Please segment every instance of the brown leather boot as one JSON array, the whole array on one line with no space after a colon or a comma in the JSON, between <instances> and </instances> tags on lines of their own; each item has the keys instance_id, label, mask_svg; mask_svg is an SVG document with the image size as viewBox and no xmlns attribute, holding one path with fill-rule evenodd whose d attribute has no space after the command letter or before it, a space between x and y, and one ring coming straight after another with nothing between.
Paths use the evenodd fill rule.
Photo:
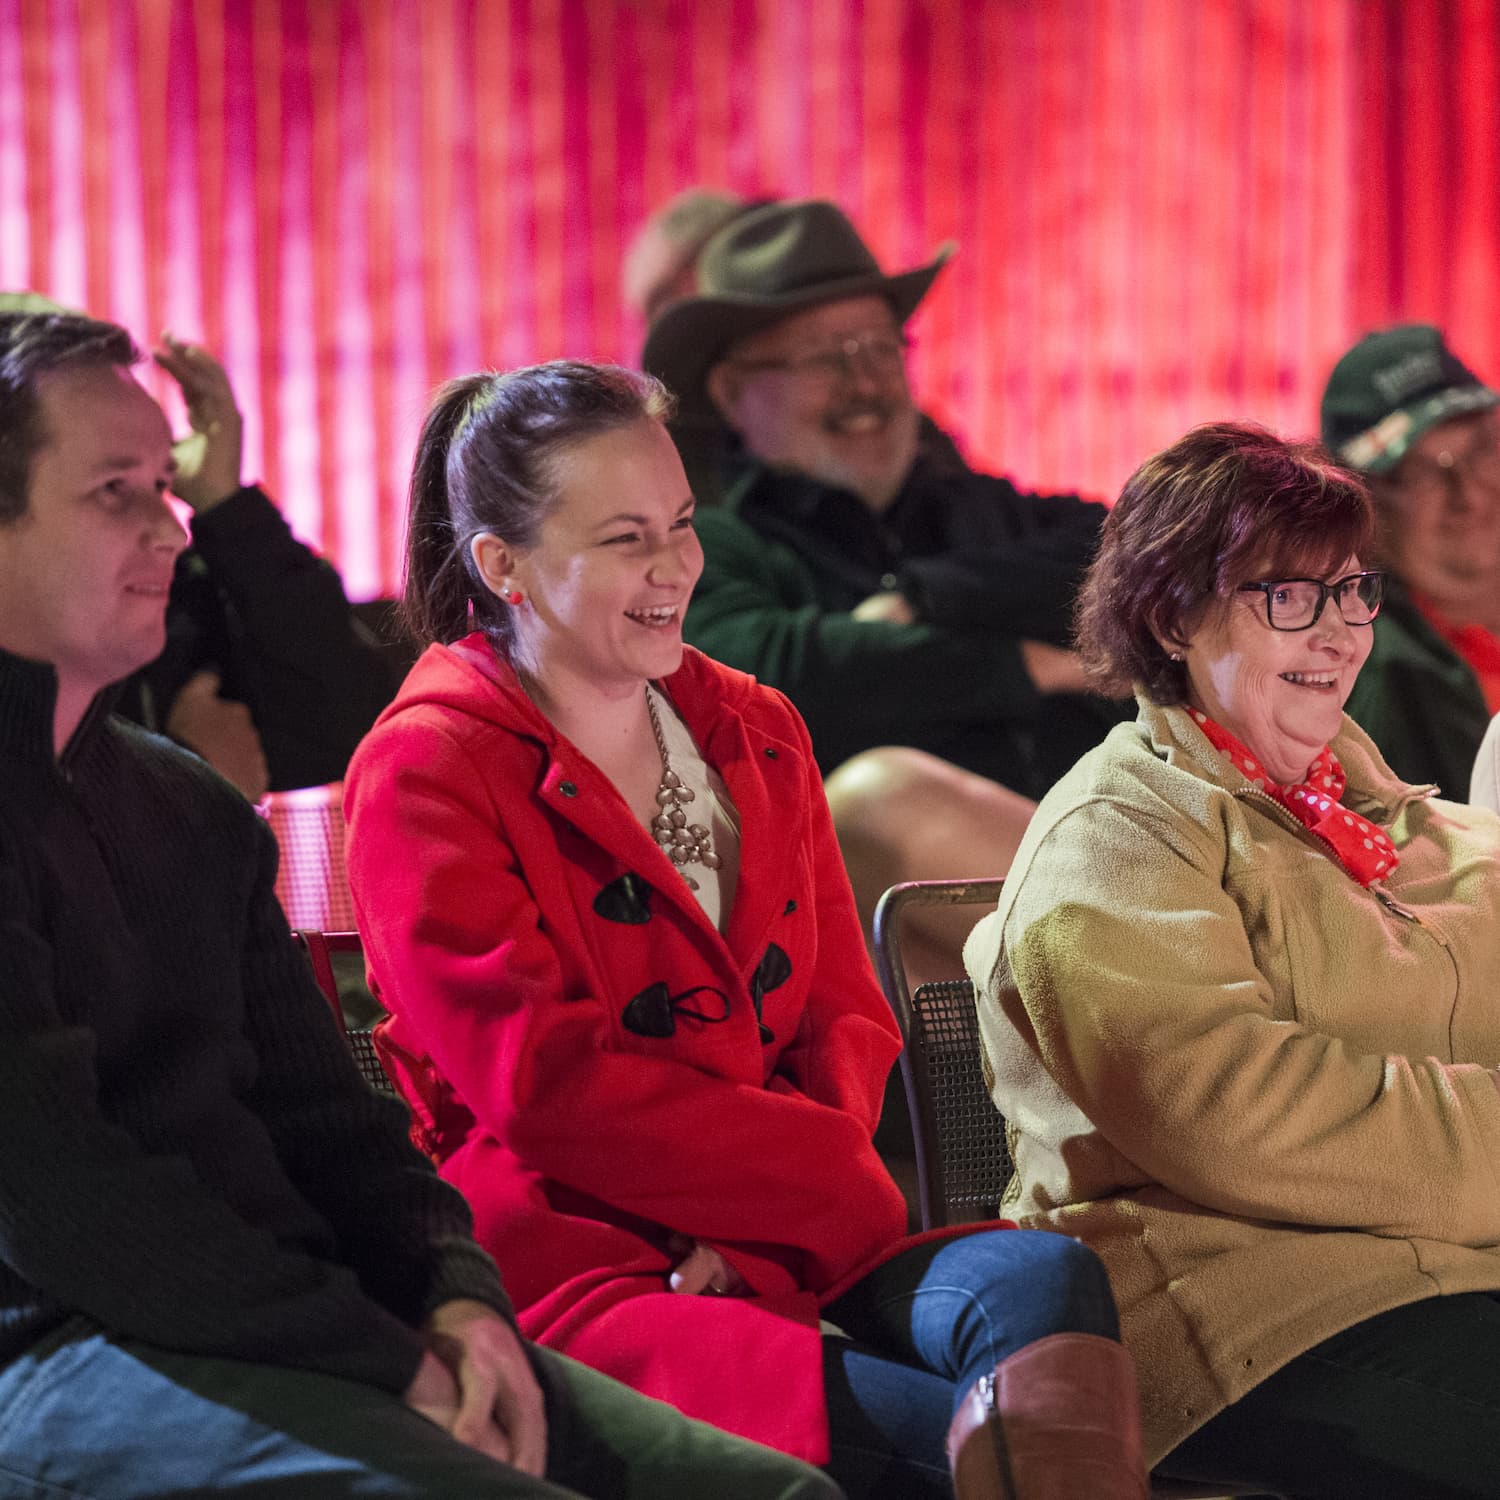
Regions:
<instances>
[{"instance_id":1,"label":"brown leather boot","mask_svg":"<svg viewBox=\"0 0 1500 1500\"><path fill-rule=\"evenodd\" d=\"M966 1394L949 1429L947 1447L958 1500L1148 1500L1149 1491L1140 1442L1138 1400L1132 1359L1119 1343L1093 1334L1066 1333L1040 1338L999 1363L992 1377L984 1377Z\"/></svg>"}]
</instances>

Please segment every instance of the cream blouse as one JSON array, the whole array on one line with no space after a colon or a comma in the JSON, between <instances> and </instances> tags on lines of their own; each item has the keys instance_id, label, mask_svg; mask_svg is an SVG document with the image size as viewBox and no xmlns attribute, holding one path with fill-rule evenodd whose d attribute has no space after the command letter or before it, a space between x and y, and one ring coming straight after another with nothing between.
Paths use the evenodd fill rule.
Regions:
<instances>
[{"instance_id":1,"label":"cream blouse","mask_svg":"<svg viewBox=\"0 0 1500 1500\"><path fill-rule=\"evenodd\" d=\"M718 870L710 870L697 863L676 867L680 873L690 874L698 885L694 894L709 919L721 933L732 907L737 880L740 848L739 818L722 779L704 760L687 727L678 714L669 697L648 685L656 707L671 766L685 786L693 791L695 809L704 809L689 820L702 823L710 829L712 849L721 858Z\"/></svg>"}]
</instances>

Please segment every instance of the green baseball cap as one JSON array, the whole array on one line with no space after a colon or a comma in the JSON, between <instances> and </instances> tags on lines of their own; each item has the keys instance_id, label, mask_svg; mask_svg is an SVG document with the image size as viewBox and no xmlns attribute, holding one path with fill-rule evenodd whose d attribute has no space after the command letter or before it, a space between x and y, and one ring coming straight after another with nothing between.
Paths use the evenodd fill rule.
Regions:
<instances>
[{"instance_id":1,"label":"green baseball cap","mask_svg":"<svg viewBox=\"0 0 1500 1500\"><path fill-rule=\"evenodd\" d=\"M1322 442L1342 464L1361 472L1379 474L1394 469L1413 443L1438 423L1500 405L1500 394L1485 385L1452 353L1438 328L1425 324L1405 324L1366 335L1338 361L1328 379L1320 410Z\"/></svg>"}]
</instances>

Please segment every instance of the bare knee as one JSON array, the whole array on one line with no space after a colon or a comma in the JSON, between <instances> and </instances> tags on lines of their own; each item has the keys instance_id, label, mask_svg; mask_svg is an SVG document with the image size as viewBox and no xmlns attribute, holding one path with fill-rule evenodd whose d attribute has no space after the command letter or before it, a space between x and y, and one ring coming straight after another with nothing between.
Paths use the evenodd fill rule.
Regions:
<instances>
[{"instance_id":1,"label":"bare knee","mask_svg":"<svg viewBox=\"0 0 1500 1500\"><path fill-rule=\"evenodd\" d=\"M863 752L840 765L827 779L825 787L841 846L867 860L876 859L893 871L893 879L933 879L1004 875L1036 804L1003 786L910 746L888 746Z\"/></svg>"}]
</instances>

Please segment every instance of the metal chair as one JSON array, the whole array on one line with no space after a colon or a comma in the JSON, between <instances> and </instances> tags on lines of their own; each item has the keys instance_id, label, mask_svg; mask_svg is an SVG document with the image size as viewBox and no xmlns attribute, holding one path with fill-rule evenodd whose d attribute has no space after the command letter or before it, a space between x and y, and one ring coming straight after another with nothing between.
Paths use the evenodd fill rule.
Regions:
<instances>
[{"instance_id":1,"label":"metal chair","mask_svg":"<svg viewBox=\"0 0 1500 1500\"><path fill-rule=\"evenodd\" d=\"M399 1098L382 1066L373 1043L373 1027L350 1027L345 1020L333 958L337 952L363 956L362 942L356 931L327 932L305 928L295 930L293 935L307 957L314 976L353 1055L362 1077L375 1091Z\"/></svg>"},{"instance_id":2,"label":"metal chair","mask_svg":"<svg viewBox=\"0 0 1500 1500\"><path fill-rule=\"evenodd\" d=\"M263 813L282 851L276 882L276 894L294 929L342 932L355 927L345 861L346 832L342 811L342 782L270 794Z\"/></svg>"},{"instance_id":3,"label":"metal chair","mask_svg":"<svg viewBox=\"0 0 1500 1500\"><path fill-rule=\"evenodd\" d=\"M918 1208L922 1229L996 1216L1011 1169L1003 1120L992 1103L982 1073L973 986L966 978L928 982L911 991L901 949L901 917L911 906L979 904L994 907L1004 881L988 880L908 882L894 886L879 899L874 918L876 967L902 1034L901 1072L912 1123L918 1173Z\"/></svg>"},{"instance_id":4,"label":"metal chair","mask_svg":"<svg viewBox=\"0 0 1500 1500\"><path fill-rule=\"evenodd\" d=\"M926 982L911 991L901 949L901 916L912 906L973 904L993 908L1000 896L1004 880L906 882L888 889L878 902L874 916L875 960L882 986L898 1020L904 1043L900 1062L917 1155L918 1205L923 1229L998 1216L1000 1202L1012 1172L1004 1120L995 1107L983 1078L975 993L968 978ZM1207 1484L1152 1477L1152 1500L1216 1500L1226 1496L1265 1497L1258 1489L1222 1482Z\"/></svg>"}]
</instances>

